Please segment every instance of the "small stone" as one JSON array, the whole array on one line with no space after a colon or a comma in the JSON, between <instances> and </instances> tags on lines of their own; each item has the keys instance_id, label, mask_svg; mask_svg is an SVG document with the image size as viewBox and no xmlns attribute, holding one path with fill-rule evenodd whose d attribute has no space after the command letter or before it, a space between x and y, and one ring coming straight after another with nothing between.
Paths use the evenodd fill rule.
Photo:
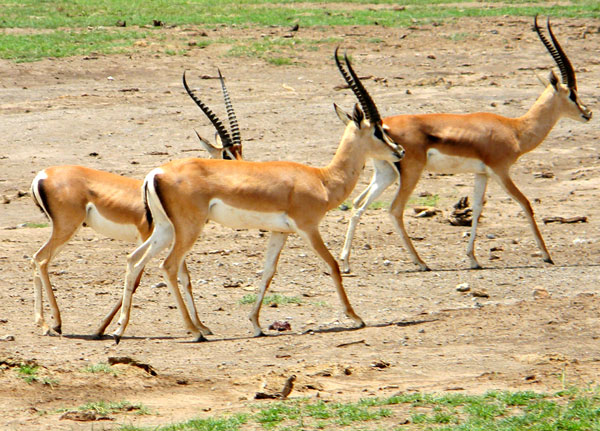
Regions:
<instances>
[{"instance_id":1,"label":"small stone","mask_svg":"<svg viewBox=\"0 0 600 431\"><path fill-rule=\"evenodd\" d=\"M470 287L468 283L461 283L456 286L456 290L459 292L466 292L470 291Z\"/></svg>"},{"instance_id":2,"label":"small stone","mask_svg":"<svg viewBox=\"0 0 600 431\"><path fill-rule=\"evenodd\" d=\"M541 288L535 288L533 292L533 298L537 300L543 299L547 299L551 297L550 293L545 289Z\"/></svg>"},{"instance_id":3,"label":"small stone","mask_svg":"<svg viewBox=\"0 0 600 431\"><path fill-rule=\"evenodd\" d=\"M472 296L476 298L489 298L489 294L484 290L480 290L482 289L478 290L473 290L471 293Z\"/></svg>"},{"instance_id":4,"label":"small stone","mask_svg":"<svg viewBox=\"0 0 600 431\"><path fill-rule=\"evenodd\" d=\"M393 263L391 261L386 259L386 260L383 261L383 265L385 266L389 266Z\"/></svg>"}]
</instances>

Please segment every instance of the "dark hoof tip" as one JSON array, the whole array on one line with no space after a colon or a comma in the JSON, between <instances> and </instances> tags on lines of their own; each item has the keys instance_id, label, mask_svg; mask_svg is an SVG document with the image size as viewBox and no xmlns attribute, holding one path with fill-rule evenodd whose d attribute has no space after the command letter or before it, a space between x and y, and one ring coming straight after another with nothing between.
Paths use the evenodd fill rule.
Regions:
<instances>
[{"instance_id":1,"label":"dark hoof tip","mask_svg":"<svg viewBox=\"0 0 600 431\"><path fill-rule=\"evenodd\" d=\"M254 335L255 338L264 337L266 337L266 334L265 333L261 331L260 333Z\"/></svg>"},{"instance_id":2,"label":"dark hoof tip","mask_svg":"<svg viewBox=\"0 0 600 431\"><path fill-rule=\"evenodd\" d=\"M52 329L57 333L57 334L62 335L62 330L61 326L57 326Z\"/></svg>"},{"instance_id":3,"label":"dark hoof tip","mask_svg":"<svg viewBox=\"0 0 600 431\"><path fill-rule=\"evenodd\" d=\"M544 259L544 261L550 264L554 265L554 261L550 258L546 259Z\"/></svg>"},{"instance_id":4,"label":"dark hoof tip","mask_svg":"<svg viewBox=\"0 0 600 431\"><path fill-rule=\"evenodd\" d=\"M197 343L204 342L208 341L207 338L205 338L203 334L201 334L193 341Z\"/></svg>"},{"instance_id":5,"label":"dark hoof tip","mask_svg":"<svg viewBox=\"0 0 600 431\"><path fill-rule=\"evenodd\" d=\"M102 339L104 335L103 333L94 333L96 334L92 334L91 339L94 340L102 340Z\"/></svg>"},{"instance_id":6,"label":"dark hoof tip","mask_svg":"<svg viewBox=\"0 0 600 431\"><path fill-rule=\"evenodd\" d=\"M113 333L112 337L114 340L116 345L118 345L121 340L121 337L117 335L114 335Z\"/></svg>"},{"instance_id":7,"label":"dark hoof tip","mask_svg":"<svg viewBox=\"0 0 600 431\"><path fill-rule=\"evenodd\" d=\"M425 266L422 270L423 272L427 272L431 271L431 268L427 266Z\"/></svg>"}]
</instances>

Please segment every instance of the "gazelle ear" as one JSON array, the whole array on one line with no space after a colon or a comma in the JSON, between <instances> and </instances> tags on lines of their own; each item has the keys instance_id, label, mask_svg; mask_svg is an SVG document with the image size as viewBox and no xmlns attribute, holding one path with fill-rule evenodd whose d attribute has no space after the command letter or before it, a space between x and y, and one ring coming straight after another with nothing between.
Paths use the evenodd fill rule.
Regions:
<instances>
[{"instance_id":1,"label":"gazelle ear","mask_svg":"<svg viewBox=\"0 0 600 431\"><path fill-rule=\"evenodd\" d=\"M195 131L196 134L205 150L210 154L211 158L218 159L222 158L221 157L221 149L216 147L211 144L205 139L199 135L197 131Z\"/></svg>"},{"instance_id":2,"label":"gazelle ear","mask_svg":"<svg viewBox=\"0 0 600 431\"><path fill-rule=\"evenodd\" d=\"M351 121L352 121L352 117L349 115L336 104L334 102L334 108L339 119L346 125Z\"/></svg>"},{"instance_id":3,"label":"gazelle ear","mask_svg":"<svg viewBox=\"0 0 600 431\"><path fill-rule=\"evenodd\" d=\"M554 71L555 70L551 70L549 76L549 83L556 89L558 89L558 86L559 80Z\"/></svg>"},{"instance_id":4,"label":"gazelle ear","mask_svg":"<svg viewBox=\"0 0 600 431\"><path fill-rule=\"evenodd\" d=\"M354 108L353 117L353 121L354 121L357 128L359 129L361 128L361 124L364 120L365 116L358 103L356 103Z\"/></svg>"}]
</instances>

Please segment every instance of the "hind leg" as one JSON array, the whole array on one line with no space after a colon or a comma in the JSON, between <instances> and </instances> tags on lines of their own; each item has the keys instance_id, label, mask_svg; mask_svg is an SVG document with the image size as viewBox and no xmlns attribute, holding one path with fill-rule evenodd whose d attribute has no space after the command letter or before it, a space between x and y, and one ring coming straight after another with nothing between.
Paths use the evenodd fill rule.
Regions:
<instances>
[{"instance_id":1,"label":"hind leg","mask_svg":"<svg viewBox=\"0 0 600 431\"><path fill-rule=\"evenodd\" d=\"M116 329L112 335L116 343L119 343L123 333L128 323L130 316L132 296L135 288L135 283L139 278L147 263L154 257L170 245L173 240L174 234L173 228L169 222L164 223L157 223L151 236L127 257L127 266L120 317Z\"/></svg>"},{"instance_id":2,"label":"hind leg","mask_svg":"<svg viewBox=\"0 0 600 431\"><path fill-rule=\"evenodd\" d=\"M34 301L35 323L42 328L43 335L48 335L51 329L44 319L43 304L43 297L42 288L45 292L49 302L54 323L52 330L61 335L62 329L62 324L60 312L52 287L48 272L48 268L52 260L77 231L83 221L75 217L67 222L56 220L52 220L52 232L50 237L46 243L35 253L32 259L34 271Z\"/></svg>"}]
</instances>

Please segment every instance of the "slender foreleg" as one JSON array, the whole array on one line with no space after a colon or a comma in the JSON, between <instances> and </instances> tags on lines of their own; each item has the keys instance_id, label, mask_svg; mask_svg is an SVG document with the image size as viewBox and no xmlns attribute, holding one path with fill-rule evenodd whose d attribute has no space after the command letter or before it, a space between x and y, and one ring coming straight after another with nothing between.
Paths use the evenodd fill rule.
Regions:
<instances>
[{"instance_id":1,"label":"slender foreleg","mask_svg":"<svg viewBox=\"0 0 600 431\"><path fill-rule=\"evenodd\" d=\"M400 175L400 184L396 195L390 207L390 212L394 224L402 239L405 246L409 252L414 263L418 265L422 271L429 271L430 269L424 261L419 256L409 236L406 231L403 218L406 205L421 175L423 169L423 165L413 161L402 163L402 171Z\"/></svg>"},{"instance_id":2,"label":"slender foreleg","mask_svg":"<svg viewBox=\"0 0 600 431\"><path fill-rule=\"evenodd\" d=\"M253 325L254 331L254 336L263 336L264 334L260 326L259 320L259 316L262 303L267 290L275 273L280 254L282 249L285 244L288 234L279 232L271 232L267 248L263 273L261 279L259 293L253 308L249 316L249 318Z\"/></svg>"},{"instance_id":3,"label":"slender foreleg","mask_svg":"<svg viewBox=\"0 0 600 431\"><path fill-rule=\"evenodd\" d=\"M471 228L470 236L467 248L467 255L470 261L471 269L479 269L481 268L474 254L474 246L478 222L485 202L484 197L487 185L488 175L479 173L475 175L473 199L473 208Z\"/></svg>"},{"instance_id":4,"label":"slender foreleg","mask_svg":"<svg viewBox=\"0 0 600 431\"><path fill-rule=\"evenodd\" d=\"M350 267L349 262L352 244L356 228L363 214L367 209L398 177L398 173L394 166L385 161L374 160L374 166L375 170L371 182L367 188L355 199L354 204L355 209L350 219L344 244L340 257L342 269L343 273L350 273Z\"/></svg>"}]
</instances>

